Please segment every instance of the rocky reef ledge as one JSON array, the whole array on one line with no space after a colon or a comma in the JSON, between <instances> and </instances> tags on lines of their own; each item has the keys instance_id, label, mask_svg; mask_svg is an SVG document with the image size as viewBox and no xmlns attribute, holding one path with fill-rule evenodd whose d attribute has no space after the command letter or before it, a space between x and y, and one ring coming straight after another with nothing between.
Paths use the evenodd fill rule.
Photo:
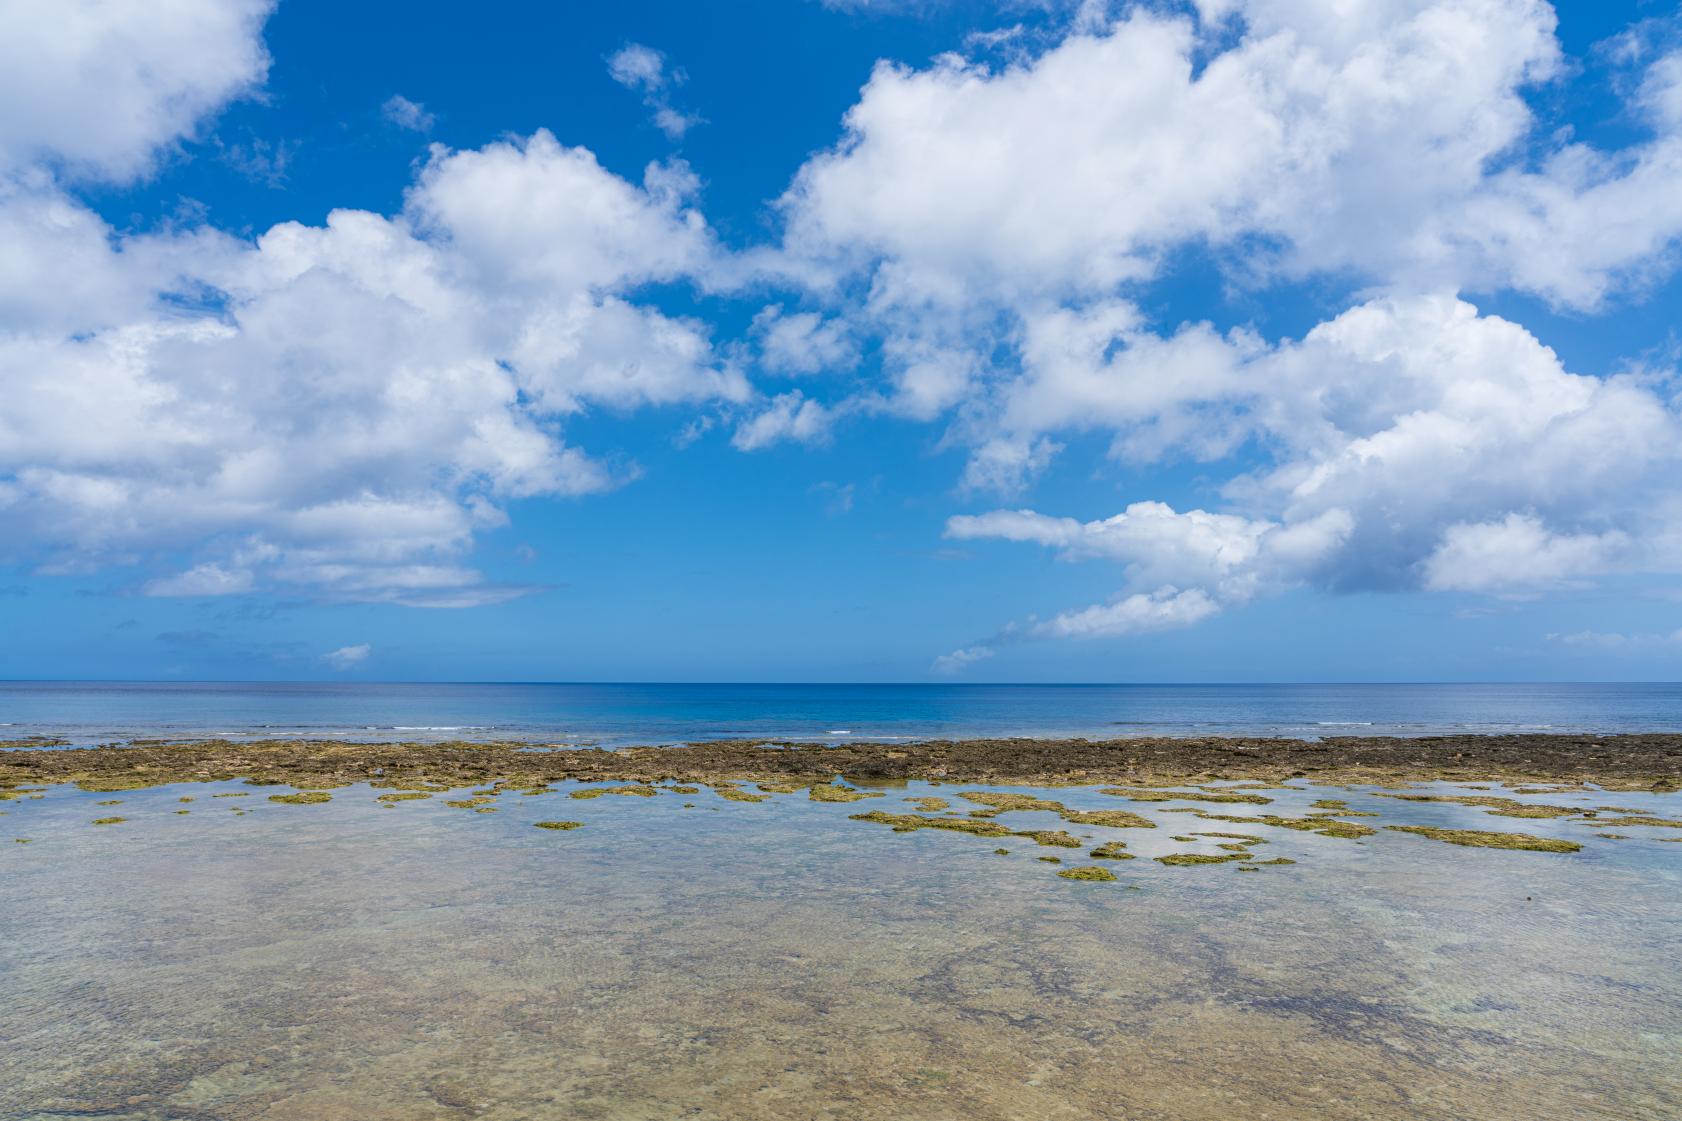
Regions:
<instances>
[{"instance_id":1,"label":"rocky reef ledge","mask_svg":"<svg viewBox=\"0 0 1682 1121\"><path fill-rule=\"evenodd\" d=\"M83 748L16 747L0 752L0 790L26 783L76 783L93 790L122 790L170 783L242 779L316 789L366 782L382 785L423 782L459 785L495 780L540 784L559 780L617 781L825 780L838 775L867 784L913 779L997 784L1048 785L1119 783L1154 785L1227 780L1281 781L1297 777L1327 784L1384 785L1437 780L1592 784L1611 789L1682 790L1682 733L1612 735L1564 734L1468 735L1426 737L1335 737L1312 741L1277 738L992 739L839 745L755 740L609 750L511 742L375 743L309 740L138 742Z\"/></svg>"}]
</instances>

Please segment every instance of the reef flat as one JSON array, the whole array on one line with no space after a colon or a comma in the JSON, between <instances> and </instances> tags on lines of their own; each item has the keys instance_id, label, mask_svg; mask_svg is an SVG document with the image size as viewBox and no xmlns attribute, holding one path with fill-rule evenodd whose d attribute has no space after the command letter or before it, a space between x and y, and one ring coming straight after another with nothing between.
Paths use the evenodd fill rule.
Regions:
<instances>
[{"instance_id":1,"label":"reef flat","mask_svg":"<svg viewBox=\"0 0 1682 1121\"><path fill-rule=\"evenodd\" d=\"M1682 734L1528 734L1419 737L1335 737L1319 740L1264 738L999 739L830 745L817 743L745 740L616 749L553 747L520 742L379 743L315 740L136 742L81 748L32 746L0 751L0 789L31 783L77 783L87 790L115 792L169 783L239 779L319 790L363 782L395 788L426 783L451 787L493 781L541 786L555 781L814 783L840 775L863 782L910 780L1045 786L1115 784L1124 797L1158 785L1247 780L1271 784L1298 778L1323 784L1392 785L1425 781L1593 784L1606 789L1682 791Z\"/></svg>"}]
</instances>

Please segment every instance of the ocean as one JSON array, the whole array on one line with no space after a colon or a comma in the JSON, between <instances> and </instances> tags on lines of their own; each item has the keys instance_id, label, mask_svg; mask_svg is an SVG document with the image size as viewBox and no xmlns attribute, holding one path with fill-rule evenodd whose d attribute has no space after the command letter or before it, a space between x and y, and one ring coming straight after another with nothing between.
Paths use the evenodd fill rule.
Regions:
<instances>
[{"instance_id":1,"label":"ocean","mask_svg":"<svg viewBox=\"0 0 1682 1121\"><path fill-rule=\"evenodd\" d=\"M825 684L0 682L0 741L50 735L80 745L141 738L286 737L417 740L467 738L523 739L613 746L759 737L823 741L1025 736L1064 737L1259 735L1309 738L1351 734L1413 735L1565 731L1617 732L1682 730L1682 683L1141 685Z\"/></svg>"}]
</instances>

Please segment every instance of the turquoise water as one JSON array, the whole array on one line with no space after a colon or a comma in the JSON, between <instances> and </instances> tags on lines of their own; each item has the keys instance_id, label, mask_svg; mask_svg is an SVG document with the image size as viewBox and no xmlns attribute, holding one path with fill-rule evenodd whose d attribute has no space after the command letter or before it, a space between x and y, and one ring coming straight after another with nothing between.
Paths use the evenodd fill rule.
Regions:
<instances>
[{"instance_id":1,"label":"turquoise water","mask_svg":"<svg viewBox=\"0 0 1682 1121\"><path fill-rule=\"evenodd\" d=\"M793 737L818 740L1003 736L1256 735L1421 734L1462 732L1682 730L1682 684L1485 684L1082 686L904 685L34 683L0 683L0 740L52 734L81 744L150 736L299 736L404 739L455 737L500 737L619 744L739 737Z\"/></svg>"},{"instance_id":2,"label":"turquoise water","mask_svg":"<svg viewBox=\"0 0 1682 1121\"><path fill-rule=\"evenodd\" d=\"M1589 1121L1671 1121L1682 1114L1682 845L1678 828L1627 826L1616 840L1591 818L1513 819L1455 803L1406 803L1372 788L1267 788L1265 812L1300 817L1331 796L1377 830L1357 840L1204 819L1187 810L1249 815L1256 805L1128 801L1086 787L1036 791L1078 810L1130 808L1157 828L1068 827L1087 845L1120 839L1136 859L1108 862L1114 882L1068 882L1042 856L1094 864L1081 850L927 830L906 834L850 818L863 808L910 812L909 798L943 798L969 810L957 787L909 782L848 805L783 794L749 805L703 790L576 800L570 783L541 795L501 794L490 815L445 805L445 795L385 806L367 786L336 789L327 805L282 805L243 783L177 785L108 795L55 786L0 803L0 1119L116 1121L664 1121L1014 1121L1021 1118L1120 1121ZM1571 854L1463 849L1382 828L1387 822L1519 831L1581 842ZM1257 835L1260 855L1297 861L1244 873L1231 864L1169 868L1152 856L1221 850L1205 830ZM1676 819L1682 795L1582 790L1503 796L1590 811L1605 804ZM1009 811L996 819L1022 831L1064 826L1054 813ZM584 823L569 833L531 827L558 818Z\"/></svg>"}]
</instances>

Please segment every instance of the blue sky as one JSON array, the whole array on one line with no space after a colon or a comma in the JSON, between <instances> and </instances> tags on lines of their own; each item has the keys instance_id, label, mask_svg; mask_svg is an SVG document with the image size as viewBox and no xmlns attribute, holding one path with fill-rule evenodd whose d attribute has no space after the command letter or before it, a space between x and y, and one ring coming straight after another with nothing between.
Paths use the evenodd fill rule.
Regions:
<instances>
[{"instance_id":1,"label":"blue sky","mask_svg":"<svg viewBox=\"0 0 1682 1121\"><path fill-rule=\"evenodd\" d=\"M1682 306L1682 31L1670 6L1487 0L1209 0L1179 4L879 2L330 5L309 0L183 0L151 15L73 0L0 13L0 492L0 677L25 678L1144 681L1674 679L1682 672L1682 431L1676 313Z\"/></svg>"}]
</instances>

